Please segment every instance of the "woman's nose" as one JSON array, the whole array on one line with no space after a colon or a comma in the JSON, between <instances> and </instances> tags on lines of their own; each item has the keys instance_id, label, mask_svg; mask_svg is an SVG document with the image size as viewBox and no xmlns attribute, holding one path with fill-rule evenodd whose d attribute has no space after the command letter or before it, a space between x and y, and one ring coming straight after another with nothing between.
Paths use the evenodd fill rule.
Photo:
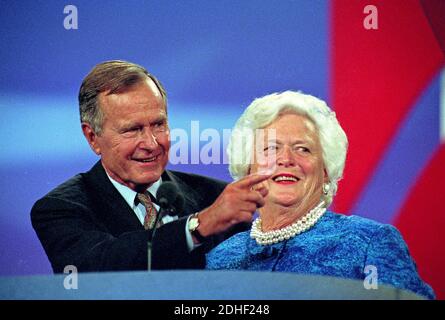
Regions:
<instances>
[{"instance_id":1,"label":"woman's nose","mask_svg":"<svg viewBox=\"0 0 445 320\"><path fill-rule=\"evenodd\" d=\"M287 147L289 146L284 146L280 153L278 154L277 155L277 164L283 166L287 167L290 166L294 166L295 164L295 160L294 155L292 152L291 148Z\"/></svg>"}]
</instances>

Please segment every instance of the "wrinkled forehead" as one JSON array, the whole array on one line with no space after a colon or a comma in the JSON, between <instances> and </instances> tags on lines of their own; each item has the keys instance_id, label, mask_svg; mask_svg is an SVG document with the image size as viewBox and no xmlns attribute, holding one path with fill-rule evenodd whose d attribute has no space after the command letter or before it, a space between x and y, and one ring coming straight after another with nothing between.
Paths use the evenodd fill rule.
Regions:
<instances>
[{"instance_id":1,"label":"wrinkled forehead","mask_svg":"<svg viewBox=\"0 0 445 320\"><path fill-rule=\"evenodd\" d=\"M317 131L316 128L317 130L315 123L311 118L310 116L302 112L297 112L296 110L290 109L284 109L280 112L279 112L277 116L271 124L281 121L286 118L290 119L289 121L306 125L309 131L310 130Z\"/></svg>"},{"instance_id":2,"label":"wrinkled forehead","mask_svg":"<svg viewBox=\"0 0 445 320\"><path fill-rule=\"evenodd\" d=\"M262 134L266 139L266 140L283 139L287 138L292 140L305 140L317 142L318 140L318 130L314 122L310 118L305 115L298 114L291 112L287 112L278 115L277 118L268 125L261 129L263 131Z\"/></svg>"},{"instance_id":3,"label":"wrinkled forehead","mask_svg":"<svg viewBox=\"0 0 445 320\"><path fill-rule=\"evenodd\" d=\"M150 79L148 78L145 80L134 84L118 92L105 91L99 94L99 105L104 113L113 111L118 112L122 112L126 110L136 109L140 107L144 107L155 112L166 113L166 109L165 102L161 93L155 83Z\"/></svg>"}]
</instances>

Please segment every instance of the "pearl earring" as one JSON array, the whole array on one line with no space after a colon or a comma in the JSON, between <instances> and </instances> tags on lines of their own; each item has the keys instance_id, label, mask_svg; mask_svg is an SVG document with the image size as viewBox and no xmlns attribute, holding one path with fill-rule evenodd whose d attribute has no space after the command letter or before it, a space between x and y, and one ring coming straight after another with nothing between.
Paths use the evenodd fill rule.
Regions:
<instances>
[{"instance_id":1,"label":"pearl earring","mask_svg":"<svg viewBox=\"0 0 445 320\"><path fill-rule=\"evenodd\" d=\"M329 192L330 188L330 184L326 183L324 183L322 187L324 195L327 195Z\"/></svg>"}]
</instances>

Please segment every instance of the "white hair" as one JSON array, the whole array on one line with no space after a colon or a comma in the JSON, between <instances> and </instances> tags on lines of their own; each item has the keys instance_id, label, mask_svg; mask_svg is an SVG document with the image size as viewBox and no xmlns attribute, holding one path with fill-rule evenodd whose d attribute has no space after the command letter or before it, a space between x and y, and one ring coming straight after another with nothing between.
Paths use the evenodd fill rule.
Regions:
<instances>
[{"instance_id":1,"label":"white hair","mask_svg":"<svg viewBox=\"0 0 445 320\"><path fill-rule=\"evenodd\" d=\"M292 91L286 91L281 93L273 93L260 98L255 99L248 107L236 123L231 135L227 150L229 162L229 170L232 177L237 180L247 175L249 171L251 162L254 145L254 133L256 129L262 129L270 124L284 113L293 113L307 117L310 120L315 124L322 150L322 154L323 162L329 178L329 189L328 194L323 198L327 207L330 204L338 188L338 182L342 177L345 164L348 143L347 136L337 120L335 115L324 101L310 95Z\"/></svg>"}]
</instances>

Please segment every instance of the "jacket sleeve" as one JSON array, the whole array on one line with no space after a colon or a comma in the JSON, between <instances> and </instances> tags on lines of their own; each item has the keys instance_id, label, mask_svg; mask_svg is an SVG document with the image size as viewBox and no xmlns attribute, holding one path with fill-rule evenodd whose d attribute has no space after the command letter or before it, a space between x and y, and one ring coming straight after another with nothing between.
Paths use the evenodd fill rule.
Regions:
<instances>
[{"instance_id":1,"label":"jacket sleeve","mask_svg":"<svg viewBox=\"0 0 445 320\"><path fill-rule=\"evenodd\" d=\"M416 265L410 254L407 246L401 235L397 229L390 225L381 225L371 238L367 251L365 262L365 266L376 266L378 283L388 284L401 289L409 290L415 293L431 299L435 298L432 288L421 279L418 273Z\"/></svg>"}]
</instances>

